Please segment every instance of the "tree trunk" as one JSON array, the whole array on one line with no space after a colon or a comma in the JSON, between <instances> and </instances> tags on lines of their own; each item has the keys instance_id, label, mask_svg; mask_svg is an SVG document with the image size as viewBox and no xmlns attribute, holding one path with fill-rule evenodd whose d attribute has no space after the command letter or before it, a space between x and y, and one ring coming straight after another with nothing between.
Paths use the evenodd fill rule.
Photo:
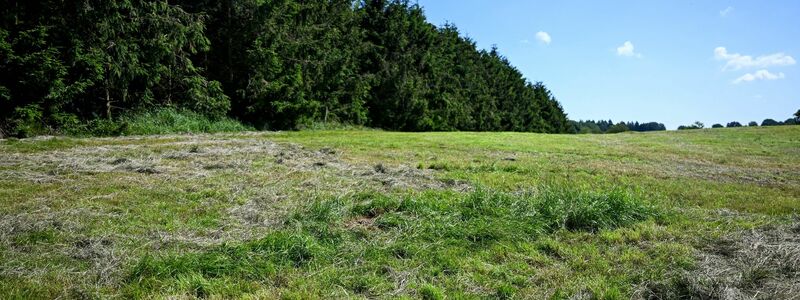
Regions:
<instances>
[{"instance_id":1,"label":"tree trunk","mask_svg":"<svg viewBox=\"0 0 800 300\"><path fill-rule=\"evenodd\" d=\"M110 120L112 120L112 107L111 103L112 103L110 95L110 91L107 82L105 89L106 101L106 105L107 111L106 109L107 117Z\"/></svg>"},{"instance_id":2,"label":"tree trunk","mask_svg":"<svg viewBox=\"0 0 800 300\"><path fill-rule=\"evenodd\" d=\"M232 65L233 49L232 50L233 45L232 26L232 18L233 0L229 0L225 2L226 6L226 27L225 34L227 35L226 56L227 65L225 66L228 72L228 79L229 83L234 82L234 74Z\"/></svg>"}]
</instances>

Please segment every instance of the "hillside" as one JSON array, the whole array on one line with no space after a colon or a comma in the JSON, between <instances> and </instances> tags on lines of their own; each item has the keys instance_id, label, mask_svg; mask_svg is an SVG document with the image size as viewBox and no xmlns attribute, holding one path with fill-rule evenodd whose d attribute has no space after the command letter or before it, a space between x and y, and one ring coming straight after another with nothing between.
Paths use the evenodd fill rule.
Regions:
<instances>
[{"instance_id":1,"label":"hillside","mask_svg":"<svg viewBox=\"0 0 800 300\"><path fill-rule=\"evenodd\" d=\"M800 226L797 222L800 196L800 126L785 126L603 135L553 135L522 133L402 133L375 131L252 132L209 135L176 135L86 139L55 137L0 141L0 298L182 298L186 297L341 298L564 298L575 297L613 299L690 296L712 298L726 295L789 299L800 290Z\"/></svg>"}]
</instances>

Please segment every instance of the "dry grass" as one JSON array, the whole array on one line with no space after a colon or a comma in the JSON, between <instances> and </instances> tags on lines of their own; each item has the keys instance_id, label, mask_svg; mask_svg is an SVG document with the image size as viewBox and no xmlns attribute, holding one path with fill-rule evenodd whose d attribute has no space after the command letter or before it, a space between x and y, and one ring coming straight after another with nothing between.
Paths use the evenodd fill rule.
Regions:
<instances>
[{"instance_id":1,"label":"dry grass","mask_svg":"<svg viewBox=\"0 0 800 300\"><path fill-rule=\"evenodd\" d=\"M800 222L792 225L769 226L743 231L710 241L697 252L697 266L693 270L685 272L671 282L645 285L637 291L637 297L645 299L722 299L726 300L747 299L798 299L800 295Z\"/></svg>"}]
</instances>

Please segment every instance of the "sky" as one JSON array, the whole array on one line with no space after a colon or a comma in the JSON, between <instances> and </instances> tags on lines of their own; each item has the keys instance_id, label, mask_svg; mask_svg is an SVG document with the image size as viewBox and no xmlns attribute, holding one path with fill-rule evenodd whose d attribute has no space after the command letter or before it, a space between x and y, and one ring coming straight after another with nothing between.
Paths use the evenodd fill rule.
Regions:
<instances>
[{"instance_id":1,"label":"sky","mask_svg":"<svg viewBox=\"0 0 800 300\"><path fill-rule=\"evenodd\" d=\"M495 44L501 53L531 81L543 81L562 104L570 119L578 120L599 119L618 121L661 122L671 129L698 121L709 127L715 123L761 121L769 117L783 122L800 108L800 10L800 1L736 1L686 0L655 1L645 0L580 1L574 0L546 1L518 0L418 0L430 22L437 25L448 23L455 24L463 35L472 38L480 48L489 49Z\"/></svg>"}]
</instances>

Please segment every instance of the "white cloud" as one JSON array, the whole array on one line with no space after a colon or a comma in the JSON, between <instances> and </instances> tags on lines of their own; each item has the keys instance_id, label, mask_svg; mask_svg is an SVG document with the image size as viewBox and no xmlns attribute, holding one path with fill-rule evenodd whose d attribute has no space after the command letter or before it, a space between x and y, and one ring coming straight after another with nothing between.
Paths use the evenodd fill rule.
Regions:
<instances>
[{"instance_id":1,"label":"white cloud","mask_svg":"<svg viewBox=\"0 0 800 300\"><path fill-rule=\"evenodd\" d=\"M730 6L719 12L720 16L725 17L730 14L730 13L734 11L734 8Z\"/></svg>"},{"instance_id":2,"label":"white cloud","mask_svg":"<svg viewBox=\"0 0 800 300\"><path fill-rule=\"evenodd\" d=\"M617 55L621 56L636 57L641 57L641 54L635 52L635 48L633 44L629 41L626 41L623 45L617 48Z\"/></svg>"},{"instance_id":3,"label":"white cloud","mask_svg":"<svg viewBox=\"0 0 800 300\"><path fill-rule=\"evenodd\" d=\"M738 84L744 82L751 82L757 80L776 80L785 78L785 74L781 72L776 74L771 73L767 70L763 69L757 71L754 73L748 73L740 77L733 81L734 84Z\"/></svg>"},{"instance_id":4,"label":"white cloud","mask_svg":"<svg viewBox=\"0 0 800 300\"><path fill-rule=\"evenodd\" d=\"M724 60L726 63L722 70L738 70L744 68L764 68L772 66L787 66L797 64L794 58L783 53L778 53L761 56L754 58L748 55L743 55L736 53L730 54L725 47L717 47L714 51L715 58L719 60Z\"/></svg>"},{"instance_id":5,"label":"white cloud","mask_svg":"<svg viewBox=\"0 0 800 300\"><path fill-rule=\"evenodd\" d=\"M546 32L540 31L536 33L536 39L541 42L548 45L550 44L552 40L550 35Z\"/></svg>"}]
</instances>

